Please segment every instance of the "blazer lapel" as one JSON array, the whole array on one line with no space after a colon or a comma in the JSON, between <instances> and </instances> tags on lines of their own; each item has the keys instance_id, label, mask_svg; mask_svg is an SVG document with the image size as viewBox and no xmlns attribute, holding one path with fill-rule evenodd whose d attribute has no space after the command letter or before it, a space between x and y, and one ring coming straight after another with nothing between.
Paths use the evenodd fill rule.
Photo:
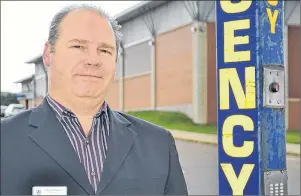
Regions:
<instances>
[{"instance_id":1,"label":"blazer lapel","mask_svg":"<svg viewBox=\"0 0 301 196\"><path fill-rule=\"evenodd\" d=\"M110 136L108 139L108 146L107 157L104 163L103 169L98 186L97 190L96 195L99 195L103 191L113 178L118 171L118 170L129 153L132 146L133 146L137 134L133 131L130 128L131 123L128 121L117 112L113 111L108 107L109 112L110 124Z\"/></svg>"},{"instance_id":2,"label":"blazer lapel","mask_svg":"<svg viewBox=\"0 0 301 196\"><path fill-rule=\"evenodd\" d=\"M37 129L28 136L41 148L75 180L88 194L95 194L86 174L84 168L80 162L78 157L73 148L62 126L58 120L48 104L45 98L41 105L34 109L30 115L29 124L37 128Z\"/></svg>"}]
</instances>

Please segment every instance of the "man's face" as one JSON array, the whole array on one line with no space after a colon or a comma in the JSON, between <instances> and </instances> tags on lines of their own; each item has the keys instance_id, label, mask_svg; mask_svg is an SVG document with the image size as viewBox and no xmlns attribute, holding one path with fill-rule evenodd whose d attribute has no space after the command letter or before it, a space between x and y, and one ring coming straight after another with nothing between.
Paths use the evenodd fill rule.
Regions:
<instances>
[{"instance_id":1,"label":"man's face","mask_svg":"<svg viewBox=\"0 0 301 196\"><path fill-rule=\"evenodd\" d=\"M54 48L54 52L49 55L49 75L50 85L57 89L58 92L63 92L67 95L81 97L90 97L97 98L106 93L110 84L114 78L116 62L116 42L113 30L106 19L93 11L81 9L73 11L66 16L60 24L59 36ZM44 57L44 62L47 62L47 58Z\"/></svg>"}]
</instances>

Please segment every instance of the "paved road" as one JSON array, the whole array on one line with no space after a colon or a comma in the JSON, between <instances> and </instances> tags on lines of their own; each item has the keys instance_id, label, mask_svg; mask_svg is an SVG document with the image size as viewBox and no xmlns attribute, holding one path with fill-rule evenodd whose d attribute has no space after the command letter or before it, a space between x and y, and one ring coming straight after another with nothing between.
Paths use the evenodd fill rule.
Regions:
<instances>
[{"instance_id":1,"label":"paved road","mask_svg":"<svg viewBox=\"0 0 301 196\"><path fill-rule=\"evenodd\" d=\"M181 164L183 168L188 188L189 195L218 195L218 188L217 181L218 183L217 172L217 149L215 145L211 145L201 144L183 141L177 140L176 142L179 154ZM288 172L289 179L288 180L288 185L289 195L300 195L300 157L294 156L287 156Z\"/></svg>"}]
</instances>

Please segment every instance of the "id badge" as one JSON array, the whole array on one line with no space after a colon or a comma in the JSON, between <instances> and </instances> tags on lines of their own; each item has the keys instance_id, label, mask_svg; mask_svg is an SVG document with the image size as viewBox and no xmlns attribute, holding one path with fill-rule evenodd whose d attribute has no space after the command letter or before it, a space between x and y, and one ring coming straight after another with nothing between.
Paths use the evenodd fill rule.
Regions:
<instances>
[{"instance_id":1,"label":"id badge","mask_svg":"<svg viewBox=\"0 0 301 196\"><path fill-rule=\"evenodd\" d=\"M32 195L67 195L67 187L65 186L34 186L32 189Z\"/></svg>"}]
</instances>

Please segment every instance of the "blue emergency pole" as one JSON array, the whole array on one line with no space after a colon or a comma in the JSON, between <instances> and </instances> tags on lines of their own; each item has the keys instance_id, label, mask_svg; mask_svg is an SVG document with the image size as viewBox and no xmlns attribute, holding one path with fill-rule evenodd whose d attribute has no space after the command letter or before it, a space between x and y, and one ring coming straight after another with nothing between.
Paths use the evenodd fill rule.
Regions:
<instances>
[{"instance_id":1,"label":"blue emergency pole","mask_svg":"<svg viewBox=\"0 0 301 196\"><path fill-rule=\"evenodd\" d=\"M287 195L286 145L285 116L285 85L283 40L284 18L284 2L279 0L260 0L256 1L244 0L217 0L216 5L217 81L218 135L218 163L219 195Z\"/></svg>"}]
</instances>

